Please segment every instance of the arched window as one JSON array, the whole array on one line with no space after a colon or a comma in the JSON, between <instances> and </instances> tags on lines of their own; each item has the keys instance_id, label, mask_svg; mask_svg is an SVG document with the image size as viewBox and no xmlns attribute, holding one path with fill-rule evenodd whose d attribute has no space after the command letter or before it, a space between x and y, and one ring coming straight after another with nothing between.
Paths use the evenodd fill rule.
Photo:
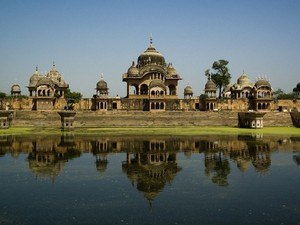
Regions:
<instances>
[{"instance_id":1,"label":"arched window","mask_svg":"<svg viewBox=\"0 0 300 225\"><path fill-rule=\"evenodd\" d=\"M151 109L155 109L155 105L152 101L151 105Z\"/></svg>"},{"instance_id":2,"label":"arched window","mask_svg":"<svg viewBox=\"0 0 300 225\"><path fill-rule=\"evenodd\" d=\"M164 95L164 91L162 90L160 91L160 95L164 96L162 95Z\"/></svg>"},{"instance_id":3,"label":"arched window","mask_svg":"<svg viewBox=\"0 0 300 225\"><path fill-rule=\"evenodd\" d=\"M129 87L130 91L129 93L130 95L134 95L138 94L138 85L134 84L130 85L130 89Z\"/></svg>"},{"instance_id":4,"label":"arched window","mask_svg":"<svg viewBox=\"0 0 300 225\"><path fill-rule=\"evenodd\" d=\"M146 84L142 84L141 87L141 95L147 95L148 93L148 86Z\"/></svg>"},{"instance_id":5,"label":"arched window","mask_svg":"<svg viewBox=\"0 0 300 225\"><path fill-rule=\"evenodd\" d=\"M176 95L176 89L175 85L172 84L168 86L169 88L169 95Z\"/></svg>"},{"instance_id":6,"label":"arched window","mask_svg":"<svg viewBox=\"0 0 300 225\"><path fill-rule=\"evenodd\" d=\"M157 101L156 105L156 109L159 109L159 103Z\"/></svg>"},{"instance_id":7,"label":"arched window","mask_svg":"<svg viewBox=\"0 0 300 225\"><path fill-rule=\"evenodd\" d=\"M162 101L160 104L160 109L164 109L164 103Z\"/></svg>"},{"instance_id":8,"label":"arched window","mask_svg":"<svg viewBox=\"0 0 300 225\"><path fill-rule=\"evenodd\" d=\"M262 109L262 107L261 103L258 103L258 109Z\"/></svg>"},{"instance_id":9,"label":"arched window","mask_svg":"<svg viewBox=\"0 0 300 225\"><path fill-rule=\"evenodd\" d=\"M153 89L151 92L152 97L153 96L155 95L155 91Z\"/></svg>"}]
</instances>

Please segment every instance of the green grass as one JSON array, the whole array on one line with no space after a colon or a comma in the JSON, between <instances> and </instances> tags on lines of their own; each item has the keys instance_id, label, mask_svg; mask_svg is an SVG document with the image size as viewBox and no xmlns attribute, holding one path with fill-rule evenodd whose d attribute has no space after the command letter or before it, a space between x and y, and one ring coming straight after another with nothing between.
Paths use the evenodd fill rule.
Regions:
<instances>
[{"instance_id":1,"label":"green grass","mask_svg":"<svg viewBox=\"0 0 300 225\"><path fill-rule=\"evenodd\" d=\"M133 135L147 135L164 135L168 136L173 135L181 136L184 135L188 136L199 135L226 135L249 134L260 134L271 135L296 136L300 136L300 128L290 127L266 127L262 129L249 129L223 126L219 127L195 127L165 127L157 128L149 127L107 128L76 128L72 133L80 135L101 135L105 136L112 135L110 136ZM12 127L12 128L0 130L0 135L58 135L62 133L60 129L48 128L20 128Z\"/></svg>"}]
</instances>

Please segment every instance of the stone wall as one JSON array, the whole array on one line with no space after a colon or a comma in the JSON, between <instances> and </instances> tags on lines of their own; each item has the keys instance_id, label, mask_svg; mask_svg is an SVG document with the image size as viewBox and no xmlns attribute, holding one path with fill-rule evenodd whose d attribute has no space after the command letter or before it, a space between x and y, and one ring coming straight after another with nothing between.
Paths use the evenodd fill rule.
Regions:
<instances>
[{"instance_id":1,"label":"stone wall","mask_svg":"<svg viewBox=\"0 0 300 225\"><path fill-rule=\"evenodd\" d=\"M248 99L223 99L217 101L217 107L219 110L230 111L247 111L249 108L249 103ZM115 103L118 110L125 110L129 109L134 110L144 110L144 100L131 100L124 98L108 98L109 105L108 110L112 110L112 104ZM7 108L15 110L33 110L33 99L28 97L29 98L11 98L3 100L0 105L3 109ZM202 104L197 97L189 100L182 99L174 100L170 100L166 102L166 110L179 110L186 111L190 110L192 111L196 110L196 104ZM284 109L288 111L292 109L297 108L300 112L300 99L296 100L273 100L270 104L271 111L275 111L280 109ZM83 98L80 102L75 104L75 110L83 111L87 111L92 110L93 104L91 98ZM53 106L54 110L59 110L63 109L66 104L66 100L62 98L53 100Z\"/></svg>"},{"instance_id":2,"label":"stone wall","mask_svg":"<svg viewBox=\"0 0 300 225\"><path fill-rule=\"evenodd\" d=\"M203 112L199 111L181 112L176 111L172 112L158 112L128 111L109 111L105 112L91 111L77 111L74 126L77 127L160 127L183 126L224 126L237 127L238 123L238 113L229 111L213 112ZM49 127L58 128L61 126L60 117L56 111L15 111L13 126L16 127ZM264 126L292 126L292 121L289 113L281 112L267 112L264 118Z\"/></svg>"}]
</instances>

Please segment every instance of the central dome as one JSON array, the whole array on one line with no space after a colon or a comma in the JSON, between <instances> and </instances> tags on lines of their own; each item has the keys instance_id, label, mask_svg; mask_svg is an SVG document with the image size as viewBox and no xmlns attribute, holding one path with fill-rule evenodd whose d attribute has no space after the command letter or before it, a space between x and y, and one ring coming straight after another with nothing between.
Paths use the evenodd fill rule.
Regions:
<instances>
[{"instance_id":1,"label":"central dome","mask_svg":"<svg viewBox=\"0 0 300 225\"><path fill-rule=\"evenodd\" d=\"M166 65L164 56L156 50L154 46L152 44L152 37L150 40L150 44L148 48L138 57L138 66L144 66L148 64L155 64L164 66Z\"/></svg>"}]
</instances>

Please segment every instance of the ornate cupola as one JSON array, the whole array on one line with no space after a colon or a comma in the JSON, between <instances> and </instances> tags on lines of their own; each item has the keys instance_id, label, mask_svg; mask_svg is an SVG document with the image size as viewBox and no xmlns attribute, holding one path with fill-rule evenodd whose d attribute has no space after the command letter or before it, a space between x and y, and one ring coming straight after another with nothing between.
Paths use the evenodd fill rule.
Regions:
<instances>
[{"instance_id":1,"label":"ornate cupola","mask_svg":"<svg viewBox=\"0 0 300 225\"><path fill-rule=\"evenodd\" d=\"M101 74L101 78L100 79L97 83L96 88L97 96L100 97L107 97L108 95L108 89L109 91L107 83L103 78L103 74Z\"/></svg>"}]
</instances>

